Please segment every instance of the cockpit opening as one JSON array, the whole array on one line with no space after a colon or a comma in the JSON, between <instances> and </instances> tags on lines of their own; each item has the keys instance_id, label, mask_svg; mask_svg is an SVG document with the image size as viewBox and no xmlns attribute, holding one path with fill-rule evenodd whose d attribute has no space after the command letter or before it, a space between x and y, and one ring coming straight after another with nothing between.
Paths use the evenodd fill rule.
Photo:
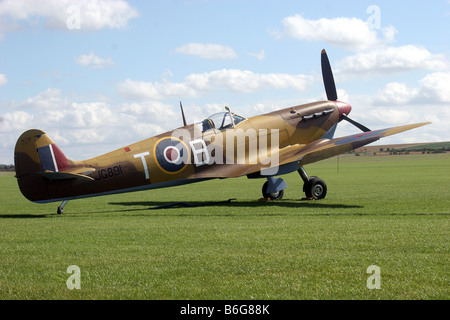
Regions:
<instances>
[{"instance_id":1,"label":"cockpit opening","mask_svg":"<svg viewBox=\"0 0 450 320\"><path fill-rule=\"evenodd\" d=\"M213 129L222 130L228 129L233 127L233 123L229 112L221 112L214 114L205 119L201 122L197 124L203 132ZM244 117L231 113L235 126L242 121L247 120Z\"/></svg>"}]
</instances>

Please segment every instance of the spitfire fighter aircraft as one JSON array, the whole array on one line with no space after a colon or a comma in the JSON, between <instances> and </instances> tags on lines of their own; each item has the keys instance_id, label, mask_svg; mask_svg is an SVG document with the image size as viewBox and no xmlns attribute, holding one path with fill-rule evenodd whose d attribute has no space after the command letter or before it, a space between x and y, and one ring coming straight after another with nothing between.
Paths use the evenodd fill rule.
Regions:
<instances>
[{"instance_id":1,"label":"spitfire fighter aircraft","mask_svg":"<svg viewBox=\"0 0 450 320\"><path fill-rule=\"evenodd\" d=\"M62 202L57 211L60 215L68 200L181 185L212 179L246 176L250 178L262 178L267 180L262 187L263 198L275 200L283 198L286 182L277 176L297 171L303 181L303 191L309 199L324 199L328 189L324 181L317 177L309 177L304 169L305 165L344 153L397 133L419 127L429 123L419 123L373 131L348 117L352 108L349 104L339 101L330 64L325 49L321 55L322 76L328 100L300 105L249 118L245 118L234 113L227 107L225 112L215 114L198 123L187 124L180 104L184 126L179 128L121 148L106 154L88 160L76 161L68 159L44 131L34 129L24 132L19 138L15 147L15 160L16 176L22 194L29 200L37 203ZM349 136L334 139L335 128L341 120L349 121L363 132Z\"/></svg>"}]
</instances>

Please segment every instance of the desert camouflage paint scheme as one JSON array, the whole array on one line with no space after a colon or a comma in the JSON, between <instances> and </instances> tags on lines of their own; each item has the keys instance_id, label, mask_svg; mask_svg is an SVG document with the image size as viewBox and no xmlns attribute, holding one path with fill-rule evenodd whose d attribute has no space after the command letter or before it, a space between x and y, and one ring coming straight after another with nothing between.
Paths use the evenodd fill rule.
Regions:
<instances>
[{"instance_id":1,"label":"desert camouflage paint scheme","mask_svg":"<svg viewBox=\"0 0 450 320\"><path fill-rule=\"evenodd\" d=\"M190 124L88 160L76 161L67 158L45 132L35 129L24 132L18 139L15 149L15 160L16 176L21 191L26 198L37 203L72 200L80 198L188 184L209 179L238 177L246 175L250 178L267 178L268 182L263 186L263 194L271 198L280 199L279 193L287 186L283 180L275 177L295 171L299 172L305 184L304 190L307 196L318 199L323 198L315 193L327 185L309 186L310 180L303 168L304 165L341 154L373 142L384 137L424 125L429 122L372 131L356 123L364 132L341 138L332 138L338 122L347 120L352 106L336 100L334 82L325 51L322 51L322 67L328 101L317 102L296 106L249 118L240 117L229 110L214 115L199 123ZM62 206L57 212L62 213Z\"/></svg>"}]
</instances>

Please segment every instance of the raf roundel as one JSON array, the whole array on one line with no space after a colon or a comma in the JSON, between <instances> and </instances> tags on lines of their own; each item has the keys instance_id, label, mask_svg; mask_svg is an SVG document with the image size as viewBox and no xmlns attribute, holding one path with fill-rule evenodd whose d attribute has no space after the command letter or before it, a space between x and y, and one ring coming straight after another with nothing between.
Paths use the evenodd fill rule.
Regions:
<instances>
[{"instance_id":1,"label":"raf roundel","mask_svg":"<svg viewBox=\"0 0 450 320\"><path fill-rule=\"evenodd\" d=\"M163 154L166 161L170 163L176 164L179 160L181 158L180 153L180 152L176 147L172 146L167 146L169 147L166 147Z\"/></svg>"},{"instance_id":2,"label":"raf roundel","mask_svg":"<svg viewBox=\"0 0 450 320\"><path fill-rule=\"evenodd\" d=\"M158 166L163 172L171 174L175 174L182 171L186 166L188 162L189 156L189 150L184 142L176 138L171 137L167 137L159 140L155 145L154 154Z\"/></svg>"}]
</instances>

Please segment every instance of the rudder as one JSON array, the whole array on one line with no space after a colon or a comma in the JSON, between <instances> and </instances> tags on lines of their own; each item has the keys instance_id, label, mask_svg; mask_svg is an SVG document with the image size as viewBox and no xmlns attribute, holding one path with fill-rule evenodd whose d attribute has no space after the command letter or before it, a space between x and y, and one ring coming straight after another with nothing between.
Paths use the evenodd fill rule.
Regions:
<instances>
[{"instance_id":1,"label":"rudder","mask_svg":"<svg viewBox=\"0 0 450 320\"><path fill-rule=\"evenodd\" d=\"M48 136L45 132L36 129L32 129L23 133L19 138L16 144L14 156L16 175L21 192L26 198L32 201L38 201L48 199L49 195L48 193L47 182L43 177L34 173L45 172L56 172L67 169L71 166L71 162Z\"/></svg>"}]
</instances>

